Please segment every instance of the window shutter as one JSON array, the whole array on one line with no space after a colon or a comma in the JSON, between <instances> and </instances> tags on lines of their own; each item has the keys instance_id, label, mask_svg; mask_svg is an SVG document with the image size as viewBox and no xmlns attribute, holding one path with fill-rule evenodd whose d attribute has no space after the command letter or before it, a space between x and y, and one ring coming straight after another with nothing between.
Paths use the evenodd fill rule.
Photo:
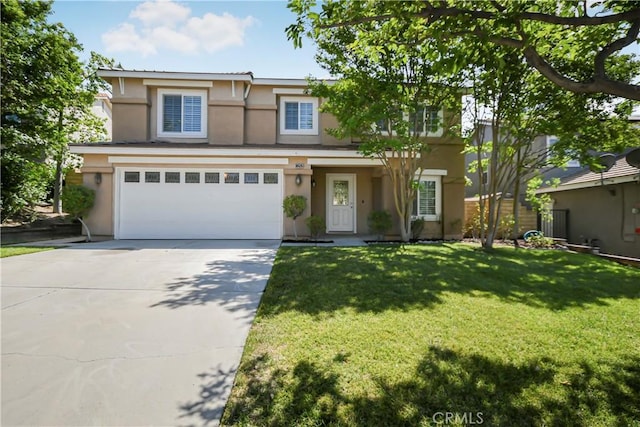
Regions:
<instances>
[{"instance_id":1,"label":"window shutter","mask_svg":"<svg viewBox=\"0 0 640 427\"><path fill-rule=\"evenodd\" d=\"M299 130L298 123L298 102L285 102L285 129L290 130Z\"/></svg>"},{"instance_id":2,"label":"window shutter","mask_svg":"<svg viewBox=\"0 0 640 427\"><path fill-rule=\"evenodd\" d=\"M202 98L199 96L184 96L184 113L183 115L184 119L184 123L183 132L201 132L201 122L202 116L201 112L202 102Z\"/></svg>"},{"instance_id":3,"label":"window shutter","mask_svg":"<svg viewBox=\"0 0 640 427\"><path fill-rule=\"evenodd\" d=\"M313 103L299 103L300 115L300 129L313 129Z\"/></svg>"},{"instance_id":4,"label":"window shutter","mask_svg":"<svg viewBox=\"0 0 640 427\"><path fill-rule=\"evenodd\" d=\"M182 96L180 95L163 95L163 132L182 132L181 114L182 115L181 109L182 111Z\"/></svg>"}]
</instances>

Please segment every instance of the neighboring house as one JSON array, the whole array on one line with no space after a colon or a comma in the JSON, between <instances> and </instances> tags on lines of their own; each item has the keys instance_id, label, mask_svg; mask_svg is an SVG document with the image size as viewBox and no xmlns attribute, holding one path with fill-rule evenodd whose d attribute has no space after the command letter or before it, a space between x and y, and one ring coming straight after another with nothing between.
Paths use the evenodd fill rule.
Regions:
<instances>
[{"instance_id":1,"label":"neighboring house","mask_svg":"<svg viewBox=\"0 0 640 427\"><path fill-rule=\"evenodd\" d=\"M99 93L95 98L92 108L92 112L98 117L104 120L104 125L107 135L106 141L112 141L112 107L111 100L109 94L103 93Z\"/></svg>"},{"instance_id":2,"label":"neighboring house","mask_svg":"<svg viewBox=\"0 0 640 427\"><path fill-rule=\"evenodd\" d=\"M476 172L469 172L469 167L471 163L477 159L477 153L470 152L465 155L465 170L468 184L465 189L465 198L478 197L480 190L480 181L484 182L488 187L489 181L489 174L486 170L481 179ZM580 163L576 160L571 160L563 167L544 167L539 171L544 181L554 178L561 178L574 174L580 170ZM541 135L534 138L532 152L544 154L545 151L548 157L551 148L558 140L555 136ZM493 128L490 121L481 121L478 125L476 130L481 136L483 142L493 141ZM524 179L520 188L520 202L526 204L525 199L525 193L528 179ZM504 185L499 191L506 195L512 194L514 190L512 187L506 188ZM483 158L488 158L488 152Z\"/></svg>"},{"instance_id":3,"label":"neighboring house","mask_svg":"<svg viewBox=\"0 0 640 427\"><path fill-rule=\"evenodd\" d=\"M326 218L327 233L368 234L367 217L372 210L395 211L390 181L379 160L363 157L358 151L358 144L350 139L335 139L324 130L338 125L333 116L318 112L322 101L307 94L307 82L302 79L255 78L251 73L191 73L102 69L97 74L112 84L113 142L71 146L71 151L84 157L83 183L97 191L95 205L87 219L93 234L113 236L117 239L229 238L278 239L293 233L292 220L283 216L282 201L286 195L297 194L307 197L308 207L303 216L316 215ZM426 221L423 238L461 239L464 210L464 162L461 139L428 135L433 150L423 159L425 188L419 195L419 213Z\"/></svg>"},{"instance_id":4,"label":"neighboring house","mask_svg":"<svg viewBox=\"0 0 640 427\"><path fill-rule=\"evenodd\" d=\"M562 210L566 213L569 243L586 244L600 247L601 252L617 255L640 257L640 170L630 165L626 160L625 155L618 155L612 168L602 174L592 172L587 169L562 179L559 186L541 188L537 193L548 193L552 199L552 208L556 211Z\"/></svg>"}]
</instances>

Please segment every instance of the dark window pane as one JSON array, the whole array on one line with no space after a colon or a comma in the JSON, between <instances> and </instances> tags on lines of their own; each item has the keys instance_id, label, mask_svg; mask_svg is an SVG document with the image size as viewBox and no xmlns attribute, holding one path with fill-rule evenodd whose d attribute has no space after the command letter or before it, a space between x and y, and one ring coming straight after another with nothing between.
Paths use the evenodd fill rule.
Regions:
<instances>
[{"instance_id":1,"label":"dark window pane","mask_svg":"<svg viewBox=\"0 0 640 427\"><path fill-rule=\"evenodd\" d=\"M138 172L125 172L124 179L125 182L136 182L136 183L140 181L140 173Z\"/></svg>"},{"instance_id":2,"label":"dark window pane","mask_svg":"<svg viewBox=\"0 0 640 427\"><path fill-rule=\"evenodd\" d=\"M165 183L180 183L180 172L165 172Z\"/></svg>"},{"instance_id":3,"label":"dark window pane","mask_svg":"<svg viewBox=\"0 0 640 427\"><path fill-rule=\"evenodd\" d=\"M182 113L182 95L163 95L163 132L182 132L182 126L181 121Z\"/></svg>"},{"instance_id":4,"label":"dark window pane","mask_svg":"<svg viewBox=\"0 0 640 427\"><path fill-rule=\"evenodd\" d=\"M290 130L298 130L298 102L285 102L285 129Z\"/></svg>"},{"instance_id":5,"label":"dark window pane","mask_svg":"<svg viewBox=\"0 0 640 427\"><path fill-rule=\"evenodd\" d=\"M145 182L148 183L159 183L160 181L160 172L145 172Z\"/></svg>"},{"instance_id":6,"label":"dark window pane","mask_svg":"<svg viewBox=\"0 0 640 427\"><path fill-rule=\"evenodd\" d=\"M218 183L220 182L219 177L220 174L217 172L206 172L205 175L205 183Z\"/></svg>"},{"instance_id":7,"label":"dark window pane","mask_svg":"<svg viewBox=\"0 0 640 427\"><path fill-rule=\"evenodd\" d=\"M200 183L200 173L198 172L186 172L185 175L185 183Z\"/></svg>"},{"instance_id":8,"label":"dark window pane","mask_svg":"<svg viewBox=\"0 0 640 427\"><path fill-rule=\"evenodd\" d=\"M235 172L236 173L225 173L224 175L225 183L228 184L237 184L240 182L239 179L239 173Z\"/></svg>"},{"instance_id":9,"label":"dark window pane","mask_svg":"<svg viewBox=\"0 0 640 427\"><path fill-rule=\"evenodd\" d=\"M263 183L266 184L277 184L278 182L278 173L264 173L263 178Z\"/></svg>"},{"instance_id":10,"label":"dark window pane","mask_svg":"<svg viewBox=\"0 0 640 427\"><path fill-rule=\"evenodd\" d=\"M258 184L259 182L258 183L259 177L258 179L259 174L257 173L245 173L244 176L244 183L247 184Z\"/></svg>"}]
</instances>

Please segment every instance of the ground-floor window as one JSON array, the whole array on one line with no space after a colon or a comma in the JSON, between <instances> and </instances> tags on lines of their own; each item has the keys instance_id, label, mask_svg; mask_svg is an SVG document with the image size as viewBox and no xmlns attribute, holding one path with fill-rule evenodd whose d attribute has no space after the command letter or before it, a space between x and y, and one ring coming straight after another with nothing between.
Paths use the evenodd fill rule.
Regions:
<instances>
[{"instance_id":1,"label":"ground-floor window","mask_svg":"<svg viewBox=\"0 0 640 427\"><path fill-rule=\"evenodd\" d=\"M412 214L416 218L421 218L427 221L436 221L440 219L441 211L441 176L422 176L419 180L419 186L417 191Z\"/></svg>"}]
</instances>

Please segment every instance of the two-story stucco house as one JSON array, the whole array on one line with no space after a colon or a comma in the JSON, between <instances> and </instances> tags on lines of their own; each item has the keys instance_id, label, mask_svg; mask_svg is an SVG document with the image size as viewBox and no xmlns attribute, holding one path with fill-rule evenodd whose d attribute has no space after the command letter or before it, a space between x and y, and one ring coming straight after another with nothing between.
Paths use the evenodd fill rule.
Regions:
<instances>
[{"instance_id":1,"label":"two-story stucco house","mask_svg":"<svg viewBox=\"0 0 640 427\"><path fill-rule=\"evenodd\" d=\"M82 170L84 184L96 190L96 202L87 220L93 234L112 236L117 239L171 239L175 238L228 239L279 239L293 232L293 222L283 215L282 199L291 193L307 197L308 207L303 217L313 214L326 218L327 233L368 234L367 217L372 210L394 211L392 187L379 160L363 157L358 151L358 144L351 139L337 140L325 131L337 124L333 116L318 112L322 101L307 94L305 79L256 78L250 73L189 73L104 69L97 73L112 85L113 141L104 143L75 145L70 150L84 158ZM432 151L422 159L426 168L421 179L429 184L420 192L416 214L427 220L423 236L427 238L460 238L463 215L464 181L464 158L460 139L443 137L441 131L424 135L432 145Z\"/></svg>"}]
</instances>

